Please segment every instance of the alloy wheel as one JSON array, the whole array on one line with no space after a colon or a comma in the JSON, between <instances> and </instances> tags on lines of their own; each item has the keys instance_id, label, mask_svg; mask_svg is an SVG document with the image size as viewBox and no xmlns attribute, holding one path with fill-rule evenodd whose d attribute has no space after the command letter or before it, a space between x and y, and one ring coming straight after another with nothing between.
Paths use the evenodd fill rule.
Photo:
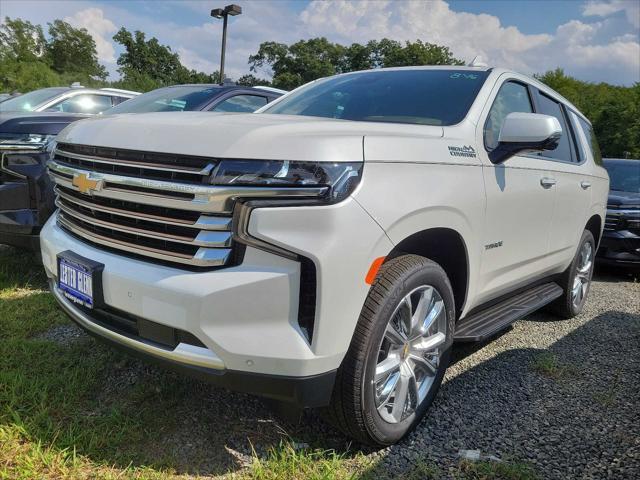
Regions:
<instances>
[{"instance_id":1,"label":"alloy wheel","mask_svg":"<svg viewBox=\"0 0 640 480\"><path fill-rule=\"evenodd\" d=\"M411 291L399 302L389 320L379 348L375 374L373 382L376 408L383 419L391 424L401 422L415 411L428 394L435 380L446 340L447 313L441 294L431 285L423 285Z\"/></svg>"},{"instance_id":2,"label":"alloy wheel","mask_svg":"<svg viewBox=\"0 0 640 480\"><path fill-rule=\"evenodd\" d=\"M583 302L587 294L591 277L591 273L593 266L593 245L589 242L585 242L582 246L580 251L576 274L574 278L572 289L572 300L574 307L578 308Z\"/></svg>"}]
</instances>

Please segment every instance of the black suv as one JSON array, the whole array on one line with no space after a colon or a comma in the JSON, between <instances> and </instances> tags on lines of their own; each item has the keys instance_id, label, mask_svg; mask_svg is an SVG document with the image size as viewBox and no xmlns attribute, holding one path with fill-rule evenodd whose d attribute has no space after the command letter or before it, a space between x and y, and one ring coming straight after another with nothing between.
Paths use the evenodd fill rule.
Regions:
<instances>
[{"instance_id":1,"label":"black suv","mask_svg":"<svg viewBox=\"0 0 640 480\"><path fill-rule=\"evenodd\" d=\"M0 112L0 243L38 250L39 246L38 236L41 228L54 210L53 188L46 172L45 163L54 144L55 136L70 123L88 117L88 115L68 113ZM229 85L198 84L194 85L179 85L157 89L136 97L107 110L105 114L116 114L173 111L252 112L281 96L285 91L266 87L244 87Z\"/></svg>"},{"instance_id":2,"label":"black suv","mask_svg":"<svg viewBox=\"0 0 640 480\"><path fill-rule=\"evenodd\" d=\"M630 267L640 270L640 160L610 159L604 159L603 163L610 176L610 190L603 236L598 253L600 263Z\"/></svg>"}]
</instances>

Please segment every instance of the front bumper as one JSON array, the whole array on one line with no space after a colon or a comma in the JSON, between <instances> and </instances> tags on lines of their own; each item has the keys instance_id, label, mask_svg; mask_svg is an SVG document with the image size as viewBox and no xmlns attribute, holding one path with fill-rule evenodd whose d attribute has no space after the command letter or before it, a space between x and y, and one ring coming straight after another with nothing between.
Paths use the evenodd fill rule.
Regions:
<instances>
[{"instance_id":1,"label":"front bumper","mask_svg":"<svg viewBox=\"0 0 640 480\"><path fill-rule=\"evenodd\" d=\"M26 208L26 209L0 211L0 244L6 244L35 251L39 251L39 237L40 225L37 211ZM1 190L3 185L0 185Z\"/></svg>"},{"instance_id":2,"label":"front bumper","mask_svg":"<svg viewBox=\"0 0 640 480\"><path fill-rule=\"evenodd\" d=\"M335 374L347 350L369 286L363 281L372 260L387 253L392 247L380 228L354 200L350 199L340 204L328 206L261 208L252 211L249 230L252 235L310 259L316 266L317 287L315 326L310 342L298 323L301 269L300 262L248 246L240 265L215 270L193 271L133 258L97 247L73 236L57 225L55 216L42 228L41 247L44 266L58 301L74 320L95 335L148 358L210 377L212 381L232 388L295 402L302 406L321 406L329 400ZM57 255L66 250L104 265L102 287L105 306L119 312L193 335L201 345L181 344L169 349L103 328L91 317L56 292Z\"/></svg>"},{"instance_id":3,"label":"front bumper","mask_svg":"<svg viewBox=\"0 0 640 480\"><path fill-rule=\"evenodd\" d=\"M597 259L599 263L617 266L627 266L635 268L640 268L640 236L628 230L621 230L619 231L605 231L601 240Z\"/></svg>"}]
</instances>

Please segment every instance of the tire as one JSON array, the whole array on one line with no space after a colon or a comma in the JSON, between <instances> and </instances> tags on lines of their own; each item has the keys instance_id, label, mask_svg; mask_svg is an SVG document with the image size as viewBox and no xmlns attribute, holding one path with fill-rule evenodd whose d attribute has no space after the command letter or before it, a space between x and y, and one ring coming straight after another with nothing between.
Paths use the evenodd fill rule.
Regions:
<instances>
[{"instance_id":1,"label":"tire","mask_svg":"<svg viewBox=\"0 0 640 480\"><path fill-rule=\"evenodd\" d=\"M454 328L454 298L450 283L443 269L431 260L417 255L402 255L383 264L369 292L361 313L348 351L338 372L330 406L324 412L329 421L349 436L364 444L387 445L397 442L416 426L427 410L436 395L449 362ZM376 382L376 368L379 374Z\"/></svg>"},{"instance_id":2,"label":"tire","mask_svg":"<svg viewBox=\"0 0 640 480\"><path fill-rule=\"evenodd\" d=\"M563 274L559 282L564 291L563 295L551 304L551 309L555 314L564 319L570 319L581 313L587 300L594 268L596 248L595 247L595 240L591 231L585 230L582 235L577 251L571 264ZM577 282L580 282L580 287L579 298L576 298L576 294ZM585 262L585 251L589 252L586 265Z\"/></svg>"}]
</instances>

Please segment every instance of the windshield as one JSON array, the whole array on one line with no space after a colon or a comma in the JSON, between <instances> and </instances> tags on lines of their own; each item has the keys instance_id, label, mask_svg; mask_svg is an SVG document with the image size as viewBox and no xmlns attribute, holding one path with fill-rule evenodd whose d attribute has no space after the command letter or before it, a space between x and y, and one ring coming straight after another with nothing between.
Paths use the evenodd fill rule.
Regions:
<instances>
[{"instance_id":1,"label":"windshield","mask_svg":"<svg viewBox=\"0 0 640 480\"><path fill-rule=\"evenodd\" d=\"M361 121L403 123L444 126L459 123L465 116L488 75L487 71L406 69L404 70L383 70L363 72L332 77L310 84L263 111L263 113L311 116Z\"/></svg>"},{"instance_id":2,"label":"windshield","mask_svg":"<svg viewBox=\"0 0 640 480\"><path fill-rule=\"evenodd\" d=\"M178 111L187 111L200 110L203 106L220 93L220 87L201 85L197 86L185 86L167 87L154 90L138 96L114 107L107 112L110 114L155 112Z\"/></svg>"},{"instance_id":3,"label":"windshield","mask_svg":"<svg viewBox=\"0 0 640 480\"><path fill-rule=\"evenodd\" d=\"M626 162L607 162L606 160L604 165L610 177L610 189L614 191L633 192L640 193L640 160L633 160Z\"/></svg>"},{"instance_id":4,"label":"windshield","mask_svg":"<svg viewBox=\"0 0 640 480\"><path fill-rule=\"evenodd\" d=\"M34 108L46 101L55 97L69 90L68 88L46 88L44 89L36 90L17 97L6 100L0 104L0 111L33 111Z\"/></svg>"}]
</instances>

